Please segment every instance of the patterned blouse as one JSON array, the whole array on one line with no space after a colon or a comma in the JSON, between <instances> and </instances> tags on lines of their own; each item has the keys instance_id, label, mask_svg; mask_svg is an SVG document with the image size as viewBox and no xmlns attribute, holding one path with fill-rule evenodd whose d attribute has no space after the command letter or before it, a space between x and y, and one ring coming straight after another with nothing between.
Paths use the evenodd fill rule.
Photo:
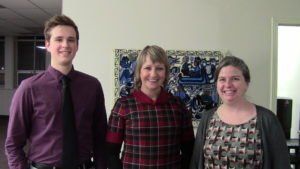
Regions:
<instances>
[{"instance_id":1,"label":"patterned blouse","mask_svg":"<svg viewBox=\"0 0 300 169\"><path fill-rule=\"evenodd\" d=\"M215 112L208 124L208 129L207 127L204 149L204 164L205 168L222 169L233 169L237 168L242 169L262 169L262 153L263 155L262 149L260 132L257 128L257 117L255 117L243 124L237 125L232 125L222 122L216 112Z\"/></svg>"},{"instance_id":2,"label":"patterned blouse","mask_svg":"<svg viewBox=\"0 0 300 169\"><path fill-rule=\"evenodd\" d=\"M164 92L160 94L156 102L153 101L143 93L139 91L134 91L133 95L118 99L111 113L109 120L108 130L106 138L107 142L114 143L120 143L124 142L124 146L122 155L123 167L125 169L161 169L180 169L180 146L182 142L194 140L194 134L191 119L191 115L187 110L184 103L178 98Z\"/></svg>"}]
</instances>

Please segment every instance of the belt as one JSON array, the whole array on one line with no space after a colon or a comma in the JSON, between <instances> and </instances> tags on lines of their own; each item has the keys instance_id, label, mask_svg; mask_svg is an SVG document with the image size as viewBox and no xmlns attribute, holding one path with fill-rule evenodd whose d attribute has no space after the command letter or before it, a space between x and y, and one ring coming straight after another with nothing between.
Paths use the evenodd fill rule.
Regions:
<instances>
[{"instance_id":1,"label":"belt","mask_svg":"<svg viewBox=\"0 0 300 169\"><path fill-rule=\"evenodd\" d=\"M31 165L36 168L39 169L63 169L60 167L58 167L45 164L39 163L31 162ZM96 166L94 164L92 161L88 161L88 162L81 164L78 165L76 169L91 169Z\"/></svg>"}]
</instances>

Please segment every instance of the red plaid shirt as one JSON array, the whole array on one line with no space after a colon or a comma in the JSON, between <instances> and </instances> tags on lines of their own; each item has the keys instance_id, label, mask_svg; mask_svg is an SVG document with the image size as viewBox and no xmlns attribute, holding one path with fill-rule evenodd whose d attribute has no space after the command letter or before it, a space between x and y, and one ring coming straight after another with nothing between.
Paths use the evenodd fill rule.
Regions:
<instances>
[{"instance_id":1,"label":"red plaid shirt","mask_svg":"<svg viewBox=\"0 0 300 169\"><path fill-rule=\"evenodd\" d=\"M124 146L122 156L123 168L154 169L162 168L167 169L180 169L180 146L182 142L194 140L194 136L191 118L191 114L187 110L184 103L177 97L175 97L170 94L163 92L160 94L156 102L150 99L150 98L140 91L134 91L133 95L118 99L114 106L109 119L108 133L106 138L107 142L114 143L122 143L124 140Z\"/></svg>"}]
</instances>

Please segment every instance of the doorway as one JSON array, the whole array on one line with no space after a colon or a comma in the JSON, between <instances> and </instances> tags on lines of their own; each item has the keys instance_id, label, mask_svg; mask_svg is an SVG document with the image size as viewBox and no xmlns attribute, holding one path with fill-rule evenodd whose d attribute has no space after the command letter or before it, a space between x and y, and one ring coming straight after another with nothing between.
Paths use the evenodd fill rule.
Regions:
<instances>
[{"instance_id":1,"label":"doorway","mask_svg":"<svg viewBox=\"0 0 300 169\"><path fill-rule=\"evenodd\" d=\"M273 93L272 104L273 111L276 111L276 102L277 98L287 98L292 99L292 109L291 132L291 138L298 138L299 136L298 130L299 132L300 96L299 92L300 90L300 50L299 46L300 42L300 20L284 20L273 20L273 38L272 40L273 44L272 63L273 61L272 69L272 73Z\"/></svg>"},{"instance_id":2,"label":"doorway","mask_svg":"<svg viewBox=\"0 0 300 169\"><path fill-rule=\"evenodd\" d=\"M300 93L299 95L300 87L300 50L299 46L300 42L300 26L286 25L279 25L278 28L278 63L277 86L277 97L284 97L292 99L292 105L291 138L298 138L297 132L299 129L300 100Z\"/></svg>"}]
</instances>

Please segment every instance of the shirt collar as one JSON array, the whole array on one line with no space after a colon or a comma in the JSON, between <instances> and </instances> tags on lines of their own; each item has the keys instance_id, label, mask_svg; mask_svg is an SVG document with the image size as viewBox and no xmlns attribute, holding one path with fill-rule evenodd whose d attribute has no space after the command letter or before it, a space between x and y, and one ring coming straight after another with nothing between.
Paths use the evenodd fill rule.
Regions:
<instances>
[{"instance_id":1,"label":"shirt collar","mask_svg":"<svg viewBox=\"0 0 300 169\"><path fill-rule=\"evenodd\" d=\"M49 65L47 70L50 74L55 79L58 81L60 81L64 75L64 74L61 73L61 72L54 68L50 65ZM75 75L75 71L73 65L72 68L68 74L65 76L69 77L67 78L71 80L74 79Z\"/></svg>"},{"instance_id":2,"label":"shirt collar","mask_svg":"<svg viewBox=\"0 0 300 169\"><path fill-rule=\"evenodd\" d=\"M150 104L155 105L162 104L166 103L169 99L171 95L168 93L162 90L158 97L156 101L154 101L149 97L141 91L139 90L134 90L133 94L139 102L146 104Z\"/></svg>"}]
</instances>

